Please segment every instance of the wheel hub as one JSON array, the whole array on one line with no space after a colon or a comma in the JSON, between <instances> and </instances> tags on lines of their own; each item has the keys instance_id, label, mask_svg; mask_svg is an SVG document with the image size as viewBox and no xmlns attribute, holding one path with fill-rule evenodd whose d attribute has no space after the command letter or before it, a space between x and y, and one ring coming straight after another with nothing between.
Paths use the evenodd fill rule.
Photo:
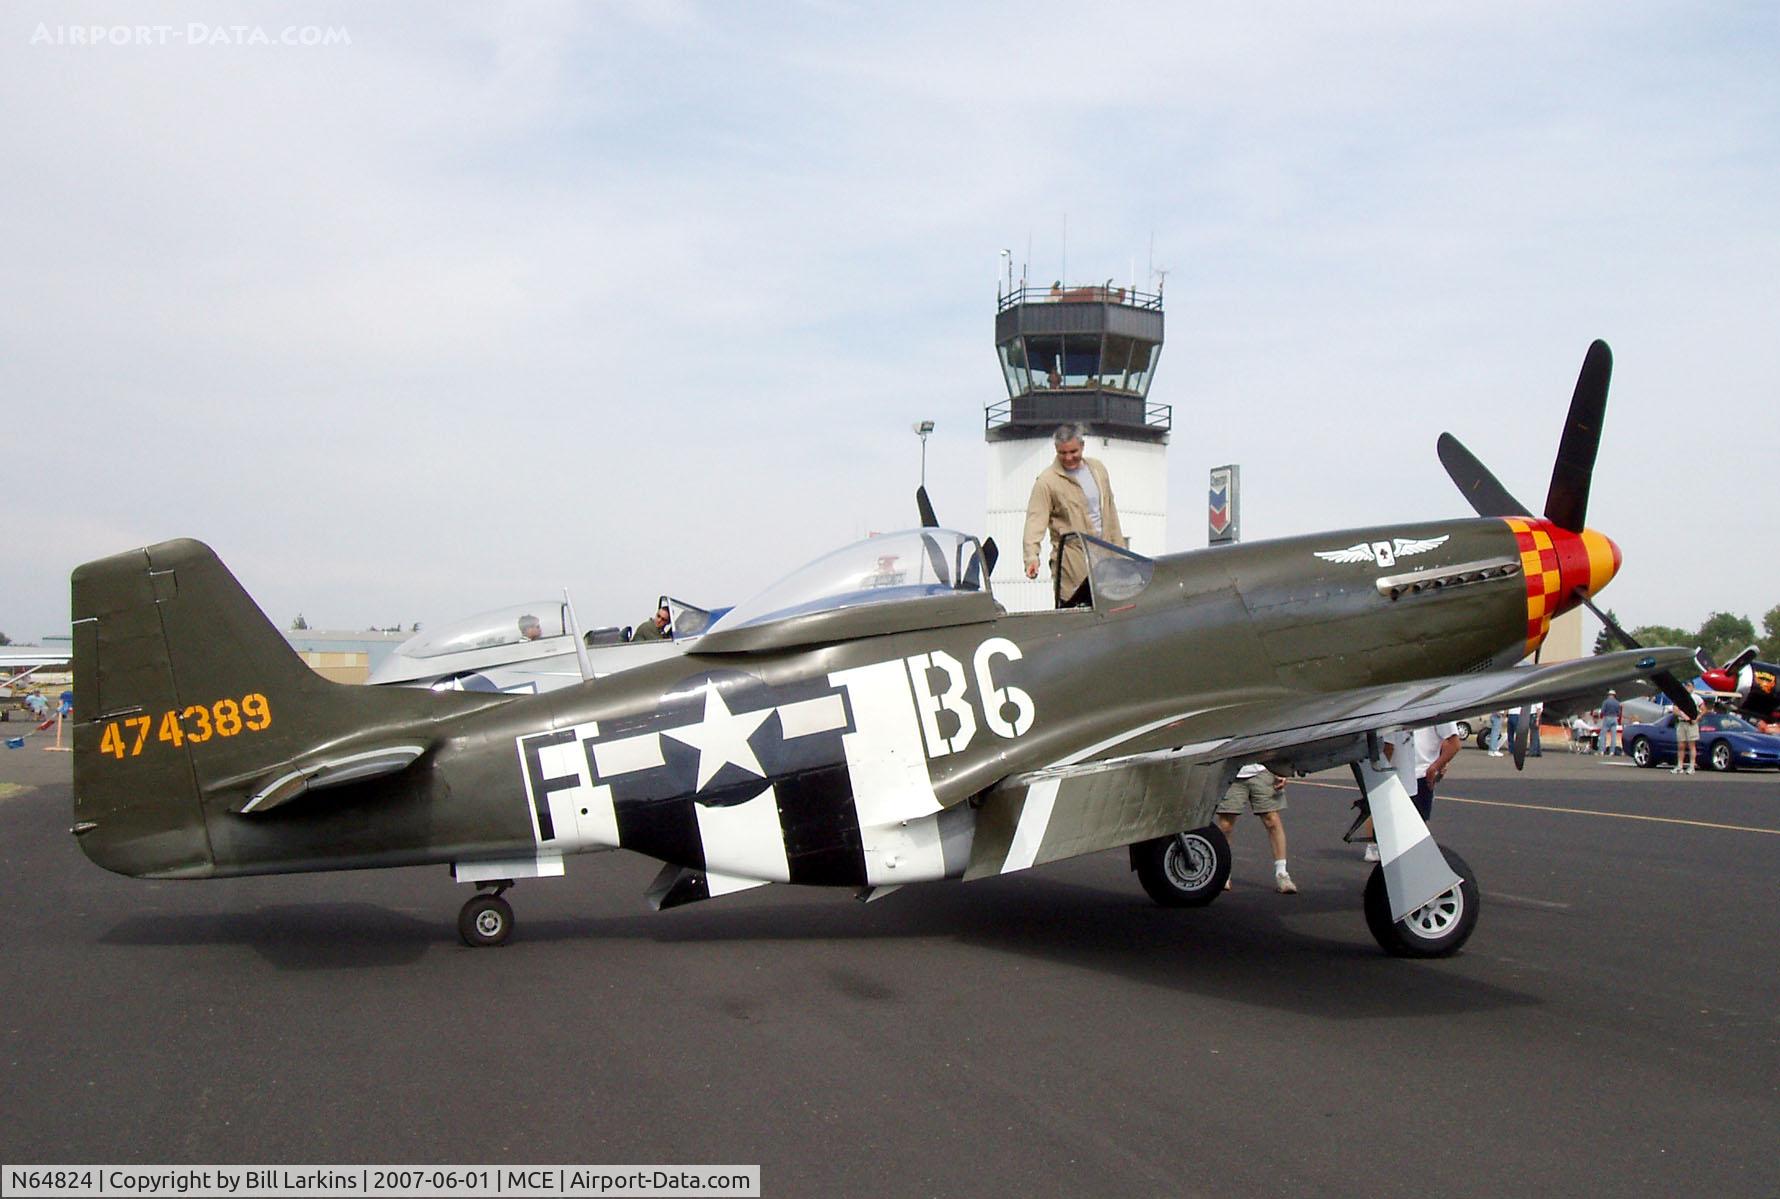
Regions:
<instances>
[{"instance_id":1,"label":"wheel hub","mask_svg":"<svg viewBox=\"0 0 1780 1199\"><path fill-rule=\"evenodd\" d=\"M1464 906L1462 891L1455 887L1408 914L1402 922L1407 929L1424 938L1437 939L1456 926L1463 914Z\"/></svg>"},{"instance_id":2,"label":"wheel hub","mask_svg":"<svg viewBox=\"0 0 1780 1199\"><path fill-rule=\"evenodd\" d=\"M1164 867L1170 882L1183 890L1195 890L1209 884L1216 870L1216 856L1203 838L1182 833L1169 848L1164 860Z\"/></svg>"}]
</instances>

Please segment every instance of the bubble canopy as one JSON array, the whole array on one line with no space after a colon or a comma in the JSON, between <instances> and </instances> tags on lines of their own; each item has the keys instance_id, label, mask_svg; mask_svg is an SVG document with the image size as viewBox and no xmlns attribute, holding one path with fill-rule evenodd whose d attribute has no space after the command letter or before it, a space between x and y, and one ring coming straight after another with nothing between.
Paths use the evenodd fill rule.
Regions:
<instances>
[{"instance_id":1,"label":"bubble canopy","mask_svg":"<svg viewBox=\"0 0 1780 1199\"><path fill-rule=\"evenodd\" d=\"M562 599L552 599L514 605L464 618L435 630L430 630L404 643L398 651L408 657L427 658L498 646L523 644L533 640L565 636L565 625ZM538 637L526 637L524 630L528 624L538 625Z\"/></svg>"},{"instance_id":2,"label":"bubble canopy","mask_svg":"<svg viewBox=\"0 0 1780 1199\"><path fill-rule=\"evenodd\" d=\"M712 625L712 634L768 624L797 616L884 604L900 604L987 591L980 544L975 536L939 528L923 528L878 536L838 549L802 567L731 610Z\"/></svg>"}]
</instances>

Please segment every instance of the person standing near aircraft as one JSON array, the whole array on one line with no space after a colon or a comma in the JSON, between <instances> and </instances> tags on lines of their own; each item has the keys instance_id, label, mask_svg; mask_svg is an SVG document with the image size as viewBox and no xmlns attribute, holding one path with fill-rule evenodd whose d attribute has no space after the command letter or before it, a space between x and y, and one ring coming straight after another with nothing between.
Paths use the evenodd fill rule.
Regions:
<instances>
[{"instance_id":1,"label":"person standing near aircraft","mask_svg":"<svg viewBox=\"0 0 1780 1199\"><path fill-rule=\"evenodd\" d=\"M1431 821L1435 786L1444 777L1448 764L1458 753L1462 745L1457 723L1444 722L1390 735L1383 739L1385 757L1395 766L1405 790L1410 792L1413 803L1425 822ZM1372 862L1380 860L1377 843L1369 840L1363 855L1365 861ZM1362 827L1368 838L1373 831L1369 817Z\"/></svg>"},{"instance_id":2,"label":"person standing near aircraft","mask_svg":"<svg viewBox=\"0 0 1780 1199\"><path fill-rule=\"evenodd\" d=\"M1274 859L1275 889L1282 894L1297 894L1297 889L1287 870L1286 836L1281 813L1285 806L1286 778L1274 774L1260 763L1243 765L1216 810L1216 822L1227 838L1231 838L1238 818L1245 807L1253 811L1266 829ZM1227 878L1224 890L1233 889Z\"/></svg>"},{"instance_id":3,"label":"person standing near aircraft","mask_svg":"<svg viewBox=\"0 0 1780 1199\"><path fill-rule=\"evenodd\" d=\"M1488 748L1489 756L1503 756L1503 749L1506 720L1506 713L1500 710L1491 713L1488 736Z\"/></svg>"},{"instance_id":4,"label":"person standing near aircraft","mask_svg":"<svg viewBox=\"0 0 1780 1199\"><path fill-rule=\"evenodd\" d=\"M666 640L671 634L669 627L671 616L668 607L664 604L659 607L650 620L638 625L631 638L635 642Z\"/></svg>"},{"instance_id":5,"label":"person standing near aircraft","mask_svg":"<svg viewBox=\"0 0 1780 1199\"><path fill-rule=\"evenodd\" d=\"M1672 773L1692 775L1695 771L1699 733L1697 715L1691 716L1677 704L1672 707L1674 715L1674 728L1676 736L1676 765L1670 769Z\"/></svg>"},{"instance_id":6,"label":"person standing near aircraft","mask_svg":"<svg viewBox=\"0 0 1780 1199\"><path fill-rule=\"evenodd\" d=\"M1614 689L1609 689L1600 709L1599 743L1597 749L1599 756L1619 756L1624 752L1621 742L1620 725L1622 706Z\"/></svg>"},{"instance_id":7,"label":"person standing near aircraft","mask_svg":"<svg viewBox=\"0 0 1780 1199\"><path fill-rule=\"evenodd\" d=\"M1064 547L1063 538L1070 533L1090 535L1118 546L1125 545L1108 473L1101 462L1083 456L1084 430L1078 423L1060 426L1052 436L1057 459L1036 478L1029 500L1022 544L1026 578L1037 578L1041 541L1048 528L1052 542L1051 571L1056 583L1056 607L1061 608L1084 606L1089 603L1087 555L1079 541Z\"/></svg>"}]
</instances>

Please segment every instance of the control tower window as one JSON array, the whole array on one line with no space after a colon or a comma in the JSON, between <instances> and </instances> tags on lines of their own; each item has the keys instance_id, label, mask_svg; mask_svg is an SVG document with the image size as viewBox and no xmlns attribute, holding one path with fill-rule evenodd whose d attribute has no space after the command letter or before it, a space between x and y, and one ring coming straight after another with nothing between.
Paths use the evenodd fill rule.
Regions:
<instances>
[{"instance_id":1,"label":"control tower window","mask_svg":"<svg viewBox=\"0 0 1780 1199\"><path fill-rule=\"evenodd\" d=\"M1131 360L1124 387L1128 391L1146 394L1160 349L1160 345L1136 343L1133 347Z\"/></svg>"},{"instance_id":2,"label":"control tower window","mask_svg":"<svg viewBox=\"0 0 1780 1199\"><path fill-rule=\"evenodd\" d=\"M1027 367L1027 360L1023 341L1017 338L999 347L1004 374L1009 396L1026 394L1032 386Z\"/></svg>"},{"instance_id":3,"label":"control tower window","mask_svg":"<svg viewBox=\"0 0 1780 1199\"><path fill-rule=\"evenodd\" d=\"M1102 361L1102 387L1116 390L1134 390L1127 378L1128 367L1134 354L1142 355L1141 344L1128 337L1110 334L1106 338Z\"/></svg>"},{"instance_id":4,"label":"control tower window","mask_svg":"<svg viewBox=\"0 0 1780 1199\"><path fill-rule=\"evenodd\" d=\"M1068 335L1062 338L1062 385L1066 388L1087 388L1097 386L1100 370L1101 352L1101 338L1097 335Z\"/></svg>"},{"instance_id":5,"label":"control tower window","mask_svg":"<svg viewBox=\"0 0 1780 1199\"><path fill-rule=\"evenodd\" d=\"M1034 391L1043 388L1059 388L1063 386L1063 340L1061 336L1029 336L1024 339L1026 347L1026 355L1030 365L1031 386Z\"/></svg>"}]
</instances>

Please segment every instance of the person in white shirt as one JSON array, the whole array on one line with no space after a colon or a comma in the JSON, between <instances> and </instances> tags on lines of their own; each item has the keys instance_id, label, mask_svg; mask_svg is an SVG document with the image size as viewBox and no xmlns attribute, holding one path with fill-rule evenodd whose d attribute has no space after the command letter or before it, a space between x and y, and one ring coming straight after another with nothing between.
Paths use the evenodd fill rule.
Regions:
<instances>
[{"instance_id":1,"label":"person in white shirt","mask_svg":"<svg viewBox=\"0 0 1780 1199\"><path fill-rule=\"evenodd\" d=\"M1435 725L1392 733L1383 738L1384 753L1395 768L1405 790L1409 793L1424 822L1431 821L1435 785L1444 777L1448 765L1462 747L1457 723L1443 722ZM1376 862L1380 858L1376 843L1368 841L1363 860ZM1365 835L1371 836L1371 823L1369 818L1363 827Z\"/></svg>"}]
</instances>

